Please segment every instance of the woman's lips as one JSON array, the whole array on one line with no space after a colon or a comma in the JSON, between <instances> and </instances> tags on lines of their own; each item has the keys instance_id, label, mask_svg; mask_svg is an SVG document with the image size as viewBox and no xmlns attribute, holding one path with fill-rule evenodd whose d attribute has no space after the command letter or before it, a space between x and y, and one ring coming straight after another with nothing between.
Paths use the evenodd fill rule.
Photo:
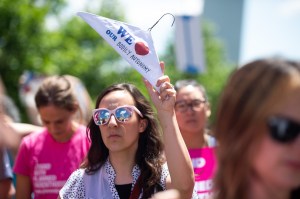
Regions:
<instances>
[{"instance_id":1,"label":"woman's lips","mask_svg":"<svg viewBox=\"0 0 300 199\"><path fill-rule=\"evenodd\" d=\"M122 137L120 135L116 134L112 134L107 137L109 138L113 138Z\"/></svg>"}]
</instances>

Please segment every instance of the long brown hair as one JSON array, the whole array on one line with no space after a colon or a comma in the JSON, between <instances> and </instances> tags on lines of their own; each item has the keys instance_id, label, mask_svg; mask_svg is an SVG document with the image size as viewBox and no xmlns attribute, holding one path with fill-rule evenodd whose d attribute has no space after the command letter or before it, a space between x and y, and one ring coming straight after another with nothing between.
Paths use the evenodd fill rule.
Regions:
<instances>
[{"instance_id":1,"label":"long brown hair","mask_svg":"<svg viewBox=\"0 0 300 199\"><path fill-rule=\"evenodd\" d=\"M148 123L147 127L144 132L139 135L138 148L135 157L136 164L138 165L141 170L141 178L143 194L143 198L149 198L156 191L162 190L159 184L162 171L162 166L163 162L162 153L163 147L160 134L160 129L153 110L150 104L138 89L133 85L124 83L122 84L116 84L111 86L107 88L99 95L97 99L95 108L97 108L104 96L105 96L109 93L120 90L123 90L129 93L133 98L135 102L135 105L142 114L144 119L147 119ZM91 140L91 146L87 158L82 167L85 168L88 174L92 174L101 168L104 164L108 157L109 153L108 149L105 145L102 139L101 134L99 127L94 122L92 117L88 125L87 132Z\"/></svg>"},{"instance_id":2,"label":"long brown hair","mask_svg":"<svg viewBox=\"0 0 300 199\"><path fill-rule=\"evenodd\" d=\"M251 169L251 160L253 157L253 151L257 143L259 143L263 135L260 131L249 130L262 124L270 114L272 110L287 98L287 93L291 92L295 85L299 87L299 72L296 72L295 65L300 65L288 61L276 59L259 60L249 63L233 72L223 92L219 103L214 132L218 142L217 153L218 165L218 169L215 180L216 199L242 199L247 198L247 190L249 186L248 182Z\"/></svg>"}]
</instances>

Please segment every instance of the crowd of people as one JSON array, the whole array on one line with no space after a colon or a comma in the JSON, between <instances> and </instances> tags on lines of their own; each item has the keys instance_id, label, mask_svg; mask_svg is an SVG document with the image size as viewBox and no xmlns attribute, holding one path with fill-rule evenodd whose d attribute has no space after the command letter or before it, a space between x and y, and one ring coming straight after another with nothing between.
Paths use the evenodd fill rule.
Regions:
<instances>
[{"instance_id":1,"label":"crowd of people","mask_svg":"<svg viewBox=\"0 0 300 199\"><path fill-rule=\"evenodd\" d=\"M133 84L123 83L110 85L100 92L87 122L78 117L81 108L74 92L74 87L67 76L53 76L45 78L35 94L35 104L42 126L21 123L4 108L8 106L4 101L5 92L1 91L0 116L0 198L30 199L35 198L49 199L96 198L129 199L147 198L158 199L187 199L191 198L210 199L300 199L300 63L285 59L268 58L253 61L235 69L230 76L219 98L215 122L209 125L211 107L205 88L195 80L183 79L172 84L167 74L159 78L156 85L159 90L155 90L148 81L143 80L150 98L150 102ZM164 62L160 64L164 71Z\"/></svg>"}]
</instances>

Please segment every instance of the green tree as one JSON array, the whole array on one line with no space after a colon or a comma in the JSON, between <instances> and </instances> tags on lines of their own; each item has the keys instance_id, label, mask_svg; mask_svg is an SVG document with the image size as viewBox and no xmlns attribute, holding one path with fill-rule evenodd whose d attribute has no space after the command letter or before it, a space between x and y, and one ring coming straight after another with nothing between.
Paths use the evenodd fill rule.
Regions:
<instances>
[{"instance_id":1,"label":"green tree","mask_svg":"<svg viewBox=\"0 0 300 199\"><path fill-rule=\"evenodd\" d=\"M21 75L26 69L35 73L48 75L55 74L70 74L79 77L86 85L93 96L97 94L99 90L114 80L113 73L109 74L102 71L100 66L107 65L113 65L115 61L120 59L117 53L93 30L89 26L89 25L76 15L68 20L60 21L59 28L52 30L47 29L46 24L46 18L50 16L58 16L65 5L64 0L48 1L38 0L34 1L24 0L13 1L7 0L0 1L0 73L9 95L16 101L18 106L22 109L18 94L18 82ZM118 0L104 0L102 4L101 8L98 14L111 18L122 20L124 15L120 7L115 6ZM24 115L22 119L27 119Z\"/></svg>"},{"instance_id":2,"label":"green tree","mask_svg":"<svg viewBox=\"0 0 300 199\"><path fill-rule=\"evenodd\" d=\"M49 14L54 14L58 13L64 4L63 0L52 1L22 0L1 0L0 3L0 73L9 95L18 102L18 80L24 69L36 69L41 63L40 57L43 57L43 54L41 42L41 38L45 32L43 25L46 17Z\"/></svg>"}]
</instances>

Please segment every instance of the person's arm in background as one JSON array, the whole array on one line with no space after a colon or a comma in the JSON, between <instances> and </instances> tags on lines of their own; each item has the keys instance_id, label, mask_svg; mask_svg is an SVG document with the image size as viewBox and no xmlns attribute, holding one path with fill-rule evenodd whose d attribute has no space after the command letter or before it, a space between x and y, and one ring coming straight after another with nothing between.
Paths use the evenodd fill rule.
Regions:
<instances>
[{"instance_id":1,"label":"person's arm in background","mask_svg":"<svg viewBox=\"0 0 300 199\"><path fill-rule=\"evenodd\" d=\"M12 175L12 170L9 163L9 160L7 152L4 148L0 148L0 199L5 199L12 198L15 193L15 190L12 181L13 173Z\"/></svg>"},{"instance_id":2,"label":"person's arm in background","mask_svg":"<svg viewBox=\"0 0 300 199\"><path fill-rule=\"evenodd\" d=\"M27 176L17 174L16 177L17 178L16 185L16 199L31 199L32 188L31 185L30 178Z\"/></svg>"},{"instance_id":3,"label":"person's arm in background","mask_svg":"<svg viewBox=\"0 0 300 199\"><path fill-rule=\"evenodd\" d=\"M15 160L13 170L16 176L16 195L15 199L31 199L31 195L33 191L33 188L30 169L30 164L32 160L31 152L31 148L30 141L28 141L26 137L21 141L21 142L18 153Z\"/></svg>"},{"instance_id":4,"label":"person's arm in background","mask_svg":"<svg viewBox=\"0 0 300 199\"><path fill-rule=\"evenodd\" d=\"M194 186L194 174L191 160L187 149L179 129L176 118L174 107L176 99L176 92L173 87L170 83L170 79L166 76L162 76L158 81L156 86L160 88L160 93L154 91L152 86L149 82L145 81L146 86L152 100L157 110L158 118L162 127L165 150L164 150L170 174L171 179L167 179L168 181L170 180L170 184L167 183L167 189L174 188L178 190L182 199L187 199L192 197L193 190ZM161 63L161 67L163 68L165 64Z\"/></svg>"},{"instance_id":5,"label":"person's arm in background","mask_svg":"<svg viewBox=\"0 0 300 199\"><path fill-rule=\"evenodd\" d=\"M0 138L2 145L3 145L8 149L12 151L14 156L17 154L21 140L23 137L33 132L36 132L42 129L43 127L25 123L18 123L14 122L7 116L3 114L0 114Z\"/></svg>"},{"instance_id":6,"label":"person's arm in background","mask_svg":"<svg viewBox=\"0 0 300 199\"><path fill-rule=\"evenodd\" d=\"M10 191L12 184L12 180L10 179L2 179L4 180L0 180L0 198L3 199L11 198L12 197L8 195L10 195Z\"/></svg>"},{"instance_id":7,"label":"person's arm in background","mask_svg":"<svg viewBox=\"0 0 300 199\"><path fill-rule=\"evenodd\" d=\"M25 123L18 123L14 122L9 124L12 129L22 138L25 136L30 134L30 133L38 131L44 128L44 127L34 125Z\"/></svg>"}]
</instances>

